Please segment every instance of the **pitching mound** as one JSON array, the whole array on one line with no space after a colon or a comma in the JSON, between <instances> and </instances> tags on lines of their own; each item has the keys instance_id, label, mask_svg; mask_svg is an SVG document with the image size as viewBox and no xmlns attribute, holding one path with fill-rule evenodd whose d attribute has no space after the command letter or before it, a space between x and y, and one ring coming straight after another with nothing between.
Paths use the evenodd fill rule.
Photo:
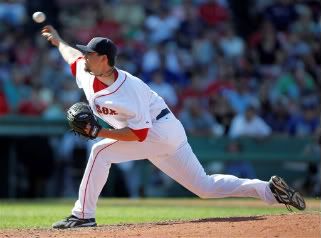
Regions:
<instances>
[{"instance_id":1,"label":"pitching mound","mask_svg":"<svg viewBox=\"0 0 321 238\"><path fill-rule=\"evenodd\" d=\"M302 213L303 214L296 213L294 214L267 216L237 217L225 218L213 218L189 221L179 221L160 223L129 224L101 226L94 228L81 228L65 230L41 229L28 229L6 230L0 231L0 237L28 237L55 238L53 237L84 238L111 237L157 237L161 238L165 237L169 238L186 237L253 237L289 237L293 238L300 237L320 237L321 232L320 217L319 213L308 214Z\"/></svg>"}]
</instances>

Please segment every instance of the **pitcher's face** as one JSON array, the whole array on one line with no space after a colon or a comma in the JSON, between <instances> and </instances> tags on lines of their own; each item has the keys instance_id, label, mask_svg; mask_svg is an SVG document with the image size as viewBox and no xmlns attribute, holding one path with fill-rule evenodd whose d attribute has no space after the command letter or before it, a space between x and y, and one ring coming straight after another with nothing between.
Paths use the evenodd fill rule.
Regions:
<instances>
[{"instance_id":1,"label":"pitcher's face","mask_svg":"<svg viewBox=\"0 0 321 238\"><path fill-rule=\"evenodd\" d=\"M106 55L100 55L96 53L89 53L85 54L85 71L91 73L95 75L98 75L106 71L107 62L106 61Z\"/></svg>"}]
</instances>

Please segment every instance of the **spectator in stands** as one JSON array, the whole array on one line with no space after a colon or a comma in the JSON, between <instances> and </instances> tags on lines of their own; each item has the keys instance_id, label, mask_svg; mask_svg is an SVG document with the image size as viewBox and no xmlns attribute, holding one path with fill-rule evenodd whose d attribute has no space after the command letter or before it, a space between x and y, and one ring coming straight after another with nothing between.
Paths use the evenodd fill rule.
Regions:
<instances>
[{"instance_id":1,"label":"spectator in stands","mask_svg":"<svg viewBox=\"0 0 321 238\"><path fill-rule=\"evenodd\" d=\"M287 101L285 100L279 100L275 103L271 105L271 110L264 118L264 119L271 128L274 135L275 134L282 134L284 135L288 133L288 126L291 119L291 116L287 109L288 105Z\"/></svg>"},{"instance_id":2,"label":"spectator in stands","mask_svg":"<svg viewBox=\"0 0 321 238\"><path fill-rule=\"evenodd\" d=\"M310 74L306 71L303 64L301 63L302 64L297 64L293 69L287 72L285 71L277 80L275 84L273 92L274 98L279 98L283 96L288 97L292 99L297 100L302 96L305 91L313 91L315 90L315 86L314 81Z\"/></svg>"},{"instance_id":3,"label":"spectator in stands","mask_svg":"<svg viewBox=\"0 0 321 238\"><path fill-rule=\"evenodd\" d=\"M22 38L19 44L20 45L15 46L13 50L13 56L15 60L15 63L19 65L21 68L21 70L24 70L25 74L29 75L31 74L31 70L30 65L33 65L34 63L37 59L37 51L38 49L34 47L32 43L30 38L28 38L20 37Z\"/></svg>"},{"instance_id":4,"label":"spectator in stands","mask_svg":"<svg viewBox=\"0 0 321 238\"><path fill-rule=\"evenodd\" d=\"M169 42L165 44L163 55L164 62L163 63L163 70L165 71L166 81L175 85L181 86L181 87L187 84L187 77L186 79L184 64L181 59L181 55L176 43L174 42Z\"/></svg>"},{"instance_id":5,"label":"spectator in stands","mask_svg":"<svg viewBox=\"0 0 321 238\"><path fill-rule=\"evenodd\" d=\"M226 97L233 109L235 113L240 114L244 113L246 109L250 104L259 103L256 98L256 96L251 93L249 89L249 79L248 79L241 75L239 75L234 81L234 88L230 89L227 89L223 91L224 96Z\"/></svg>"},{"instance_id":6,"label":"spectator in stands","mask_svg":"<svg viewBox=\"0 0 321 238\"><path fill-rule=\"evenodd\" d=\"M199 7L199 14L202 21L205 25L206 26L210 27L217 26L222 23L226 22L230 17L229 14L228 9L219 3L219 1L215 0L205 0Z\"/></svg>"},{"instance_id":7,"label":"spectator in stands","mask_svg":"<svg viewBox=\"0 0 321 238\"><path fill-rule=\"evenodd\" d=\"M47 101L47 105L46 108L43 113L43 118L47 120L61 120L65 119L65 111L58 99L55 95L51 95L50 97L51 97L49 101Z\"/></svg>"},{"instance_id":8,"label":"spectator in stands","mask_svg":"<svg viewBox=\"0 0 321 238\"><path fill-rule=\"evenodd\" d=\"M276 30L273 25L269 22L264 22L260 27L256 35L252 36L251 43L253 46L251 53L251 57L258 68L262 73L269 74L274 74L280 71L280 65L284 59L284 54L281 43L277 36Z\"/></svg>"},{"instance_id":9,"label":"spectator in stands","mask_svg":"<svg viewBox=\"0 0 321 238\"><path fill-rule=\"evenodd\" d=\"M272 22L275 27L276 27L278 31L287 31L291 23L295 21L297 14L295 7L291 0L276 0L273 4L269 6L265 9L263 15L264 13L265 18Z\"/></svg>"},{"instance_id":10,"label":"spectator in stands","mask_svg":"<svg viewBox=\"0 0 321 238\"><path fill-rule=\"evenodd\" d=\"M306 67L307 72L312 76L314 81L318 88L321 88L321 66L320 68L321 62L321 45L318 40L315 39L311 44L311 53L303 56L301 56ZM320 28L321 30L321 26L320 24Z\"/></svg>"},{"instance_id":11,"label":"spectator in stands","mask_svg":"<svg viewBox=\"0 0 321 238\"><path fill-rule=\"evenodd\" d=\"M145 27L147 28L148 32L148 36L147 40L151 41L153 43L159 43L173 39L174 35L174 32L179 28L180 24L180 19L171 14L171 9L165 6L161 6L155 13L147 17L147 18L145 22Z\"/></svg>"},{"instance_id":12,"label":"spectator in stands","mask_svg":"<svg viewBox=\"0 0 321 238\"><path fill-rule=\"evenodd\" d=\"M190 1L184 1L184 8L183 6L184 13L184 17L182 20L178 30L176 38L181 47L185 48L190 49L195 39L199 37L202 31L202 24L199 20L199 18L197 10Z\"/></svg>"},{"instance_id":13,"label":"spectator in stands","mask_svg":"<svg viewBox=\"0 0 321 238\"><path fill-rule=\"evenodd\" d=\"M214 61L214 58L217 52L217 49L215 48L211 38L212 38L213 33L208 31L204 31L200 32L199 36L195 38L195 40L191 43L192 47L192 55L194 59L196 65L202 66L206 66L210 64L210 63Z\"/></svg>"},{"instance_id":14,"label":"spectator in stands","mask_svg":"<svg viewBox=\"0 0 321 238\"><path fill-rule=\"evenodd\" d=\"M184 101L184 106L182 110L179 115L180 120L186 129L187 133L194 136L209 136L213 135L220 136L224 134L224 128L213 119L209 112L205 110L200 106L199 101L195 98L190 98Z\"/></svg>"},{"instance_id":15,"label":"spectator in stands","mask_svg":"<svg viewBox=\"0 0 321 238\"><path fill-rule=\"evenodd\" d=\"M8 49L4 47L0 47L0 80L2 81L6 79L10 79L11 78L11 74L12 64L10 61L10 56L11 54L10 49Z\"/></svg>"},{"instance_id":16,"label":"spectator in stands","mask_svg":"<svg viewBox=\"0 0 321 238\"><path fill-rule=\"evenodd\" d=\"M217 62L217 68L216 73L214 77L214 79L210 78L207 81L207 86L205 90L206 95L208 96L223 92L226 90L233 90L235 86L235 69L232 64L231 64L224 58L219 58Z\"/></svg>"},{"instance_id":17,"label":"spectator in stands","mask_svg":"<svg viewBox=\"0 0 321 238\"><path fill-rule=\"evenodd\" d=\"M123 31L125 30L123 26L116 20L115 15L116 14L110 14L110 12L114 10L111 4L109 3L105 3L100 5L98 5L100 10L97 13L92 31L92 36L100 35L101 36L108 36L115 42L120 46L124 45L123 44ZM94 6L92 11L97 11Z\"/></svg>"},{"instance_id":18,"label":"spectator in stands","mask_svg":"<svg viewBox=\"0 0 321 238\"><path fill-rule=\"evenodd\" d=\"M3 89L3 85L1 84L3 84L0 80L0 115L3 115L8 114L9 110L9 108L6 97L5 96L4 90Z\"/></svg>"},{"instance_id":19,"label":"spectator in stands","mask_svg":"<svg viewBox=\"0 0 321 238\"><path fill-rule=\"evenodd\" d=\"M19 27L23 25L24 22L25 24L26 18L26 12L27 14L25 3L23 0L14 0L12 1L1 1L0 6L0 20L10 25L15 27Z\"/></svg>"},{"instance_id":20,"label":"spectator in stands","mask_svg":"<svg viewBox=\"0 0 321 238\"><path fill-rule=\"evenodd\" d=\"M260 139L266 137L271 134L271 129L265 122L262 118L258 116L257 111L257 105L249 105L244 113L236 115L232 121L231 126L229 132L229 138L235 139L241 137L248 137L256 139ZM227 172L237 175L249 177L255 177L255 171L250 162L248 161L239 161L233 162L228 164L227 169L226 167Z\"/></svg>"},{"instance_id":21,"label":"spectator in stands","mask_svg":"<svg viewBox=\"0 0 321 238\"><path fill-rule=\"evenodd\" d=\"M70 15L71 11L66 12L69 19L65 19L64 24L69 24L68 29L72 34L74 37L78 38L80 42L87 42L95 33L95 29L97 25L97 20L99 12L95 7L96 6L90 3L86 3L83 7L78 9L79 12L78 12L77 16L71 14ZM103 9L97 8L101 10Z\"/></svg>"},{"instance_id":22,"label":"spectator in stands","mask_svg":"<svg viewBox=\"0 0 321 238\"><path fill-rule=\"evenodd\" d=\"M40 88L32 89L30 98L25 98L21 100L18 110L18 113L22 115L31 116L38 116L40 117L44 111L46 107L45 101L44 103L43 99L42 101L40 96L41 90Z\"/></svg>"},{"instance_id":23,"label":"spectator in stands","mask_svg":"<svg viewBox=\"0 0 321 238\"><path fill-rule=\"evenodd\" d=\"M64 69L64 64L62 64L62 60L57 49L54 48L49 50L48 55L47 53L48 56L42 60L43 68L42 66L39 70L40 78L40 83L42 86L50 88L52 91L58 94L61 90L61 85L63 85L67 77L67 74ZM68 72L69 74L70 76L70 72ZM56 79L54 80L51 79Z\"/></svg>"},{"instance_id":24,"label":"spectator in stands","mask_svg":"<svg viewBox=\"0 0 321 238\"><path fill-rule=\"evenodd\" d=\"M184 105L184 102L190 98L194 98L198 100L200 104L200 105L204 106L208 103L205 97L204 85L203 78L204 73L201 69L200 71L196 73L196 72L189 75L190 80L189 84L185 87L183 88L179 88L178 94L179 102L178 100L178 105L176 111L180 111Z\"/></svg>"},{"instance_id":25,"label":"spectator in stands","mask_svg":"<svg viewBox=\"0 0 321 238\"><path fill-rule=\"evenodd\" d=\"M317 103L312 101L303 101L301 105L302 114L300 113L294 116L290 122L289 123L289 135L302 136L312 135L316 132L319 125L319 107Z\"/></svg>"},{"instance_id":26,"label":"spectator in stands","mask_svg":"<svg viewBox=\"0 0 321 238\"><path fill-rule=\"evenodd\" d=\"M178 100L176 92L173 86L170 84L164 81L164 77L162 73L163 72L157 71L152 75L152 81L148 84L152 90L153 90L161 96L165 101L170 108L175 108L177 105Z\"/></svg>"},{"instance_id":27,"label":"spectator in stands","mask_svg":"<svg viewBox=\"0 0 321 238\"><path fill-rule=\"evenodd\" d=\"M224 130L224 135L227 135L230 128L231 122L235 115L234 111L226 98L227 97L224 97L222 93L216 93L218 94L213 94L209 97L208 101L209 105L209 112L211 113L212 117L216 118L218 123L219 123L223 126Z\"/></svg>"},{"instance_id":28,"label":"spectator in stands","mask_svg":"<svg viewBox=\"0 0 321 238\"><path fill-rule=\"evenodd\" d=\"M321 117L320 115L319 126L319 127L316 134L317 138L317 141L320 147L321 150Z\"/></svg>"},{"instance_id":29,"label":"spectator in stands","mask_svg":"<svg viewBox=\"0 0 321 238\"><path fill-rule=\"evenodd\" d=\"M224 28L223 32L223 36L220 40L220 46L223 53L227 58L232 60L236 60L239 58L244 54L245 46L243 39L237 35L234 29L231 25L227 24Z\"/></svg>"},{"instance_id":30,"label":"spectator in stands","mask_svg":"<svg viewBox=\"0 0 321 238\"><path fill-rule=\"evenodd\" d=\"M288 61L293 62L295 63L300 62L299 57L302 57L306 55L310 54L311 50L312 50L310 45L311 44L301 39L297 33L296 33L293 32L288 34L288 38L286 42L283 43L283 47L288 55Z\"/></svg>"},{"instance_id":31,"label":"spectator in stands","mask_svg":"<svg viewBox=\"0 0 321 238\"><path fill-rule=\"evenodd\" d=\"M229 136L232 138L236 138L244 136L247 137L259 138L263 138L268 136L272 133L271 129L267 124L257 113L257 106L251 105L249 106L248 106L244 114L237 114L234 118L231 124L231 127L229 132Z\"/></svg>"},{"instance_id":32,"label":"spectator in stands","mask_svg":"<svg viewBox=\"0 0 321 238\"><path fill-rule=\"evenodd\" d=\"M12 69L11 73L11 77L4 80L4 86L3 84L5 94L7 99L8 105L10 108L10 112L13 113L18 113L18 109L20 104L22 100L27 98L30 97L31 89L32 91L31 86L27 85L27 79L24 73L18 66L14 66Z\"/></svg>"},{"instance_id":33,"label":"spectator in stands","mask_svg":"<svg viewBox=\"0 0 321 238\"><path fill-rule=\"evenodd\" d=\"M297 7L298 13L298 19L291 25L290 30L296 34L297 34L302 40L310 42L317 34L319 30L320 33L320 29L318 29L317 23L313 21L312 14L311 10L306 6L302 4Z\"/></svg>"},{"instance_id":34,"label":"spectator in stands","mask_svg":"<svg viewBox=\"0 0 321 238\"><path fill-rule=\"evenodd\" d=\"M260 103L260 114L264 119L268 118L270 113L272 110L272 105L273 103L271 99L272 98L271 93L271 89L273 86L273 82L275 81L275 77L267 74L261 79L261 82L257 89L258 92L257 97Z\"/></svg>"},{"instance_id":35,"label":"spectator in stands","mask_svg":"<svg viewBox=\"0 0 321 238\"><path fill-rule=\"evenodd\" d=\"M119 67L120 67L127 71L137 75L141 73L141 69L140 65L142 60L143 50L142 41L139 40L127 39L126 44L122 50L122 51L118 56L117 60Z\"/></svg>"},{"instance_id":36,"label":"spectator in stands","mask_svg":"<svg viewBox=\"0 0 321 238\"><path fill-rule=\"evenodd\" d=\"M77 87L74 83L73 78L66 76L68 77L65 77L63 82L61 86L63 86L57 94L57 98L59 101L64 111L68 109L74 102L79 101L80 101L83 94L83 93L79 91Z\"/></svg>"},{"instance_id":37,"label":"spectator in stands","mask_svg":"<svg viewBox=\"0 0 321 238\"><path fill-rule=\"evenodd\" d=\"M134 28L139 28L143 23L146 16L145 17L145 12L143 6L141 5L139 0L121 0L123 1L118 1L112 8L113 13L114 17L115 20L127 28L126 30L130 35L130 31L136 30L138 30Z\"/></svg>"},{"instance_id":38,"label":"spectator in stands","mask_svg":"<svg viewBox=\"0 0 321 238\"><path fill-rule=\"evenodd\" d=\"M162 55L163 45L159 44L160 45L151 44L146 50L143 55L141 64L142 70L143 75L144 73L144 79L145 81L149 81L152 79L150 79L152 72L159 70L162 66L163 65L162 61L164 61Z\"/></svg>"}]
</instances>

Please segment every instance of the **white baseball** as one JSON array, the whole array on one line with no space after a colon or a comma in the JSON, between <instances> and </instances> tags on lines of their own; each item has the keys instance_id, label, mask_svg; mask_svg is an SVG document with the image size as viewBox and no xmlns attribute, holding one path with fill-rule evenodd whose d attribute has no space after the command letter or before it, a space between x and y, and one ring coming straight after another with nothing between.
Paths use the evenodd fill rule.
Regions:
<instances>
[{"instance_id":1,"label":"white baseball","mask_svg":"<svg viewBox=\"0 0 321 238\"><path fill-rule=\"evenodd\" d=\"M46 15L42 12L37 11L39 12L34 12L32 16L32 19L37 23L41 23L45 21L46 17Z\"/></svg>"}]
</instances>

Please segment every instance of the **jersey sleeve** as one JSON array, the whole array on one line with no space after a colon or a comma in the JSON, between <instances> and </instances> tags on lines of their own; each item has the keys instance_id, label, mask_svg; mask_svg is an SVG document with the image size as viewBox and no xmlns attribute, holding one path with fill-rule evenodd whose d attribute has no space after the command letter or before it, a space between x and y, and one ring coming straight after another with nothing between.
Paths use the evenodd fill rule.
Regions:
<instances>
[{"instance_id":1,"label":"jersey sleeve","mask_svg":"<svg viewBox=\"0 0 321 238\"><path fill-rule=\"evenodd\" d=\"M138 137L140 142L144 141L146 138L148 134L149 128L144 128L139 130L135 130L130 128L133 133Z\"/></svg>"},{"instance_id":2,"label":"jersey sleeve","mask_svg":"<svg viewBox=\"0 0 321 238\"><path fill-rule=\"evenodd\" d=\"M78 75L79 77L79 71L82 70L84 70L80 68L84 66L82 65L84 60L84 57L79 57L79 58L74 61L74 62L70 64L70 69L72 74L76 79L77 84L79 88L82 88L81 80L80 82Z\"/></svg>"},{"instance_id":3,"label":"jersey sleeve","mask_svg":"<svg viewBox=\"0 0 321 238\"><path fill-rule=\"evenodd\" d=\"M70 69L73 76L76 77L77 69L77 64L79 61L80 60L84 58L82 57L78 57L80 58L77 58L74 62L70 64Z\"/></svg>"}]
</instances>

